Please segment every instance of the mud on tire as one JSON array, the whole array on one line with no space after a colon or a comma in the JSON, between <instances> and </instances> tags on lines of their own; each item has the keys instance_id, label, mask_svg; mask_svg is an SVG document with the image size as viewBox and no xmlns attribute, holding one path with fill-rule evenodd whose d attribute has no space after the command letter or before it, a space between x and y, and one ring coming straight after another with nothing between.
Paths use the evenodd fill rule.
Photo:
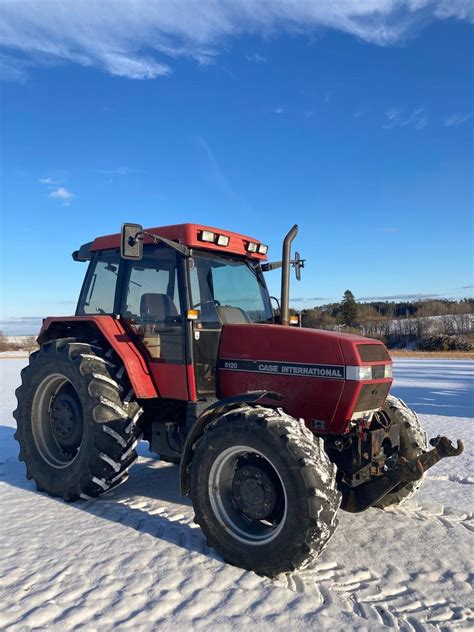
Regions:
<instances>
[{"instance_id":1,"label":"mud on tire","mask_svg":"<svg viewBox=\"0 0 474 632\"><path fill-rule=\"evenodd\" d=\"M227 562L271 577L303 567L322 551L337 526L336 514L341 498L336 488L335 467L328 459L322 441L314 436L303 424L281 411L260 407L245 407L227 413L208 426L196 446L191 466L191 492L195 513L195 522L201 526L209 545L216 549ZM271 516L262 520L256 517L260 510L245 508L243 516L239 506L242 488L229 499L224 496L230 484L234 493L237 478L242 475L238 459L245 459L252 478L252 467L256 477L246 491L254 489L259 476L258 468L265 484L273 474L275 493L268 488L267 496L262 496L262 505L275 503L275 508ZM236 454L234 467L229 460L232 454ZM286 507L277 506L283 497ZM222 472L222 486L216 474ZM251 519L245 511L254 513Z\"/></svg>"},{"instance_id":2,"label":"mud on tire","mask_svg":"<svg viewBox=\"0 0 474 632\"><path fill-rule=\"evenodd\" d=\"M30 363L21 373L22 384L16 391L18 406L14 414L17 424L16 438L20 445L19 459L26 464L28 478L35 481L38 489L68 501L98 496L124 482L128 477L128 470L137 457L136 448L139 433L137 423L142 411L135 399L120 359L111 349L103 349L100 344L68 338L48 342L30 356Z\"/></svg>"},{"instance_id":3,"label":"mud on tire","mask_svg":"<svg viewBox=\"0 0 474 632\"><path fill-rule=\"evenodd\" d=\"M400 425L400 455L409 460L415 459L428 449L426 434L415 412L408 407L402 400L389 394L383 407L383 411L393 423ZM415 494L422 484L424 480L424 475L420 480L400 485L395 488L375 504L376 507L383 508L395 505L400 505L404 503Z\"/></svg>"}]
</instances>

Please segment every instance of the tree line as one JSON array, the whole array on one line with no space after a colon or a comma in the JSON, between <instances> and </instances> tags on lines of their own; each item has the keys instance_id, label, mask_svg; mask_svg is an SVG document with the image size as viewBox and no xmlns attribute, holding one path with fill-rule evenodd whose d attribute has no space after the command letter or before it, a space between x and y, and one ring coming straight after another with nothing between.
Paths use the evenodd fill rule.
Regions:
<instances>
[{"instance_id":1,"label":"tree line","mask_svg":"<svg viewBox=\"0 0 474 632\"><path fill-rule=\"evenodd\" d=\"M361 303L357 302L351 290L346 290L340 302L325 305L303 310L300 314L302 327L346 331L380 339L390 346L402 346L411 342L419 343L433 335L451 336L472 334L474 323L474 299L466 298L458 300L438 299L411 301L374 301Z\"/></svg>"}]
</instances>

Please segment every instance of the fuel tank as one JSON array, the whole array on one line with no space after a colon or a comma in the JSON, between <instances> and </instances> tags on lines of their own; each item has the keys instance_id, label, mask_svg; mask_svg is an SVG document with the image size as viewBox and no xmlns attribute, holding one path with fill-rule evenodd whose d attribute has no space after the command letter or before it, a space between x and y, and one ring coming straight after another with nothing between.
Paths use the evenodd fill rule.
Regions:
<instances>
[{"instance_id":1,"label":"fuel tank","mask_svg":"<svg viewBox=\"0 0 474 632\"><path fill-rule=\"evenodd\" d=\"M392 362L386 348L380 341L342 333L288 326L255 324L226 324L223 328L220 344L217 369L217 392L220 399L254 390L264 389L278 392L284 397L280 405L292 416L304 419L307 426L317 433L341 434L348 431L349 421L367 418L383 405L392 383Z\"/></svg>"}]
</instances>

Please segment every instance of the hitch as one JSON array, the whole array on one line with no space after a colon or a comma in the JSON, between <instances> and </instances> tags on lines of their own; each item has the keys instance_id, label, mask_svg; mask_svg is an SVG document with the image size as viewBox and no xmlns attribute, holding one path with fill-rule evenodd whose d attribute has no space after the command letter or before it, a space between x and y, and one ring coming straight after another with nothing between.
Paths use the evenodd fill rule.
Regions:
<instances>
[{"instance_id":1,"label":"hitch","mask_svg":"<svg viewBox=\"0 0 474 632\"><path fill-rule=\"evenodd\" d=\"M348 492L344 493L341 508L347 511L356 513L364 510L373 505L398 485L416 481L421 479L426 471L442 459L461 455L464 450L463 442L458 439L456 448L447 437L439 435L428 442L434 447L417 458L410 461L402 457L397 461L393 468L388 470L385 474L354 488L350 488Z\"/></svg>"}]
</instances>

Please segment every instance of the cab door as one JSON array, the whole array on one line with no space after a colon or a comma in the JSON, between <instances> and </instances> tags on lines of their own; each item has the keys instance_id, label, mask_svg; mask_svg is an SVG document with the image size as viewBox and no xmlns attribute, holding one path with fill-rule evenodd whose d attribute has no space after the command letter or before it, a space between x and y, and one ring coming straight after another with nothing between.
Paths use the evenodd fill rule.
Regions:
<instances>
[{"instance_id":1,"label":"cab door","mask_svg":"<svg viewBox=\"0 0 474 632\"><path fill-rule=\"evenodd\" d=\"M188 400L188 389L185 358L185 321L182 310L182 299L179 280L179 255L174 250L162 245L145 246L142 260L128 262L124 274L121 314L124 323L134 336L148 360L151 374L161 397Z\"/></svg>"},{"instance_id":2,"label":"cab door","mask_svg":"<svg viewBox=\"0 0 474 632\"><path fill-rule=\"evenodd\" d=\"M197 266L195 259L189 259L190 307L199 311L198 319L192 322L191 340L194 363L194 371L196 390L198 399L214 397L216 393L216 370L218 351L222 326L214 301L208 270L201 266Z\"/></svg>"}]
</instances>

